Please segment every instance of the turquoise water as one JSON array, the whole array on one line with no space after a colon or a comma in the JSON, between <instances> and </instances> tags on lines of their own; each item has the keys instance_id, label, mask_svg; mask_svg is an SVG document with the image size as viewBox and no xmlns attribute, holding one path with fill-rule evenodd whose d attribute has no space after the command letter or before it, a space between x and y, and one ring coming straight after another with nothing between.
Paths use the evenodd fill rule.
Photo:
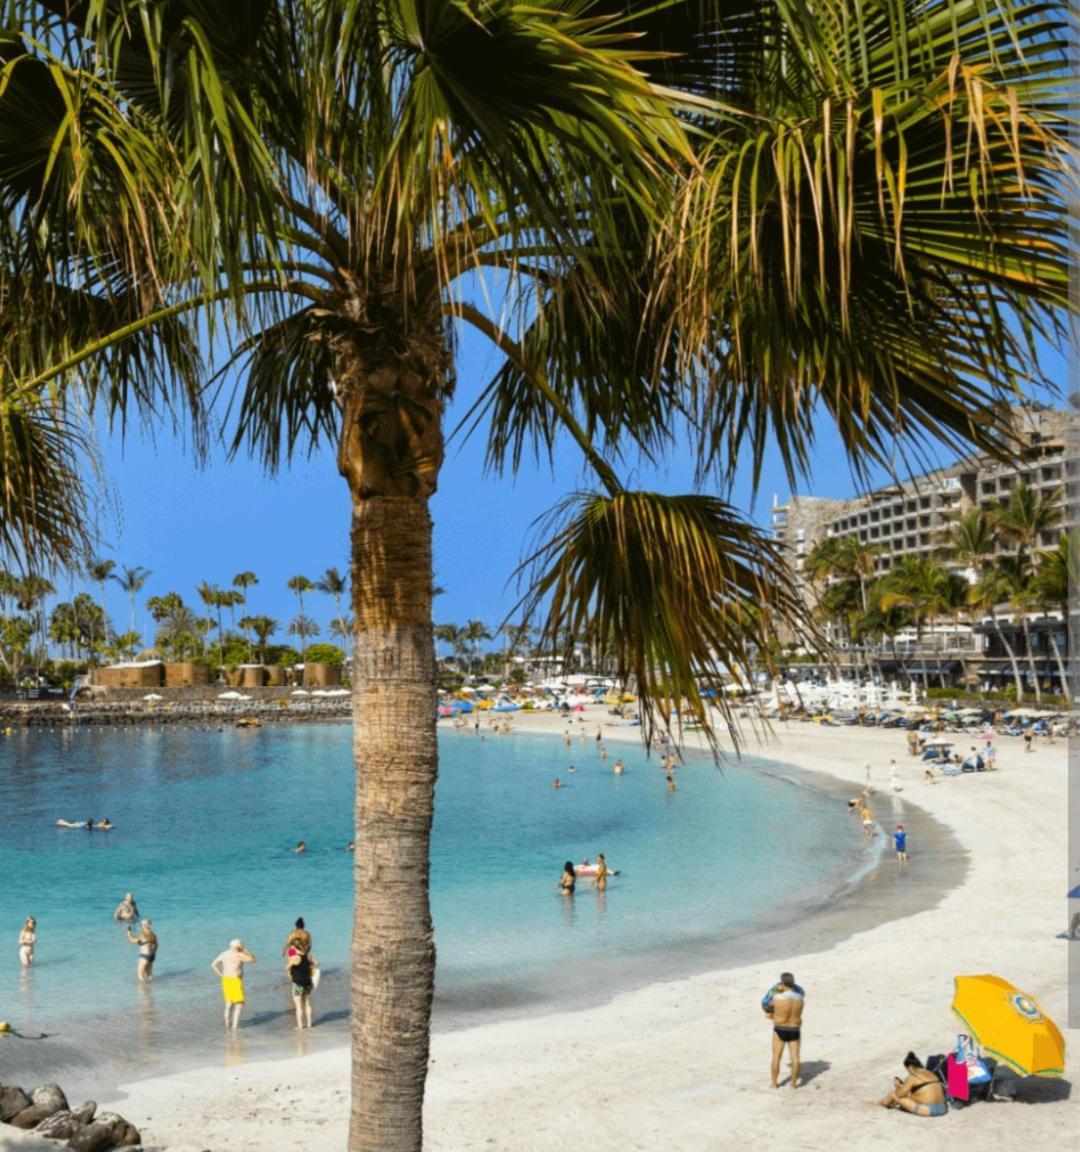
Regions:
<instances>
[{"instance_id":1,"label":"turquoise water","mask_svg":"<svg viewBox=\"0 0 1080 1152\"><path fill-rule=\"evenodd\" d=\"M0 1016L48 1040L16 1049L0 1046L0 1058L61 1063L80 1082L153 1070L220 1051L219 990L208 964L236 935L260 958L248 974L247 1026L241 1031L250 1054L277 1051L292 1024L278 953L295 916L304 915L326 975L315 999L318 1044L341 1038L347 1026L346 966L351 925L351 730L347 725L265 727L254 731L165 728L20 730L0 741L0 876ZM432 857L432 899L438 949L436 1024L453 1025L532 1005L618 991L622 972L678 974L681 957L823 900L873 859L835 796L732 764L720 773L707 761L682 766L674 795L638 747L612 748L602 763L591 740L565 748L561 737L477 735L443 731ZM135 953L111 913L129 889L161 938L154 986L135 986ZM585 883L569 901L555 891L562 864L601 852L620 873L604 896ZM38 919L37 965L27 973L17 963L17 935L27 913ZM111 818L111 833L56 829L58 819ZM617 753L627 765L624 776L611 773ZM302 858L290 851L300 838L310 846Z\"/></svg>"}]
</instances>

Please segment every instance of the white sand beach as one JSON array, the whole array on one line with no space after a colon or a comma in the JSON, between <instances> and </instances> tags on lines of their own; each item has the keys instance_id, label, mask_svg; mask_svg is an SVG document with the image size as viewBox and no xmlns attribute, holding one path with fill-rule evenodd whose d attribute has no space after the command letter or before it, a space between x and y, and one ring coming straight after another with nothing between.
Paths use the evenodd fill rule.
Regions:
<instances>
[{"instance_id":1,"label":"white sand beach","mask_svg":"<svg viewBox=\"0 0 1080 1152\"><path fill-rule=\"evenodd\" d=\"M434 1152L549 1152L649 1150L868 1150L913 1145L927 1152L963 1147L1071 1152L1080 1129L1080 1090L1071 1094L1061 1081L1041 1081L1039 1102L981 1104L932 1121L868 1106L887 1091L908 1048L925 1055L948 1050L960 1026L950 1011L953 974L993 972L1013 980L1065 1027L1067 942L1056 938L1066 918L1066 748L1063 741L1025 756L1020 739L999 739L999 772L923 783L921 763L907 757L903 732L780 724L765 747L752 742L749 752L850 782L855 796L871 763L880 819L889 819L888 763L896 757L904 802L920 806L951 830L971 858L965 879L933 908L870 928L825 951L811 937L787 955L763 955L753 964L648 986L587 1010L510 1020L434 1035L426 1111L426 1146ZM139 1126L148 1148L180 1152L316 1152L344 1148L347 1124L348 1052L321 1047L316 1027L309 1055L271 1062L206 1069L129 1084L124 1099L107 1103ZM758 1003L782 969L791 969L807 992L803 1047L804 1084L796 1091L769 1087L770 1029ZM564 725L558 717L517 713L515 728L547 729L556 740ZM57 1148L6 1129L0 1147L20 1150ZM1079 1033L1068 1033L1067 1081L1080 1078ZM608 716L597 709L588 715L589 737ZM606 739L636 738L636 730L609 728ZM910 844L910 873L920 869L918 840Z\"/></svg>"}]
</instances>

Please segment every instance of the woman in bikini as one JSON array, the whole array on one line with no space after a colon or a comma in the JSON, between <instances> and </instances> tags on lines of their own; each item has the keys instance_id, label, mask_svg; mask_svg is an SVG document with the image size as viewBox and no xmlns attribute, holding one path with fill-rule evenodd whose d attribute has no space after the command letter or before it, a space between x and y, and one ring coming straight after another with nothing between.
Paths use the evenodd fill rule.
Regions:
<instances>
[{"instance_id":1,"label":"woman in bikini","mask_svg":"<svg viewBox=\"0 0 1080 1152\"><path fill-rule=\"evenodd\" d=\"M153 981L153 967L158 947L158 939L153 930L149 919L142 919L140 926L140 931L138 936L133 935L129 925L126 930L129 943L137 945L139 950L138 954L137 975L139 982L147 983Z\"/></svg>"},{"instance_id":2,"label":"woman in bikini","mask_svg":"<svg viewBox=\"0 0 1080 1152\"><path fill-rule=\"evenodd\" d=\"M20 964L25 967L31 966L34 961L34 948L36 941L36 919L32 916L28 916L25 921L19 937Z\"/></svg>"},{"instance_id":3,"label":"woman in bikini","mask_svg":"<svg viewBox=\"0 0 1080 1152\"><path fill-rule=\"evenodd\" d=\"M938 1076L925 1068L914 1052L909 1052L903 1061L907 1076L905 1080L894 1078L894 1090L879 1102L883 1107L900 1109L915 1115L925 1117L937 1117L947 1115L948 1107L943 1086Z\"/></svg>"}]
</instances>

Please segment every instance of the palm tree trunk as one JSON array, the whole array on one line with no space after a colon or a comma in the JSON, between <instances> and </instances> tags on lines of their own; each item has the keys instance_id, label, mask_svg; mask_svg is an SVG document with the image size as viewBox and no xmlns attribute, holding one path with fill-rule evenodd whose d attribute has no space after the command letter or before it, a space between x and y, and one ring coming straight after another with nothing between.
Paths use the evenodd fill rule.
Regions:
<instances>
[{"instance_id":1,"label":"palm tree trunk","mask_svg":"<svg viewBox=\"0 0 1080 1152\"><path fill-rule=\"evenodd\" d=\"M1033 688L1036 702L1041 704L1041 689L1032 649L1029 625L1026 612L1022 612L1022 628L1025 645L1025 655L1032 678Z\"/></svg>"},{"instance_id":2,"label":"palm tree trunk","mask_svg":"<svg viewBox=\"0 0 1080 1152\"><path fill-rule=\"evenodd\" d=\"M423 1097L429 1057L429 1032L435 968L435 949L429 899L429 848L438 760L436 675L434 655L432 523L428 507L443 459L442 388L448 379L439 298L431 298L431 340L421 347L412 333L403 342L419 350L411 364L394 352L390 364L363 365L361 349L343 349L337 376L344 407L338 466L348 480L353 502L351 584L355 614L353 684L356 835L354 917L351 957L352 1058L349 1152L421 1152Z\"/></svg>"},{"instance_id":3,"label":"palm tree trunk","mask_svg":"<svg viewBox=\"0 0 1080 1152\"><path fill-rule=\"evenodd\" d=\"M1066 702L1071 702L1071 696L1066 666L1059 646L1056 641L1053 632L1049 632L1048 640L1052 648L1060 682L1062 695ZM1068 626L1067 606L1064 618L1066 630Z\"/></svg>"},{"instance_id":4,"label":"palm tree trunk","mask_svg":"<svg viewBox=\"0 0 1080 1152\"><path fill-rule=\"evenodd\" d=\"M992 624L999 639L1009 658L1017 694L1017 705L1024 701L1024 690L1018 660L1014 650L1006 638L993 606L988 609Z\"/></svg>"},{"instance_id":5,"label":"palm tree trunk","mask_svg":"<svg viewBox=\"0 0 1080 1152\"><path fill-rule=\"evenodd\" d=\"M351 550L356 621L353 684L356 792L355 911L351 969L353 1025L352 1103L349 1152L420 1151L422 1140L422 1101L428 1061L430 1011L434 984L435 950L429 904L429 845L437 765L435 677L431 615L432 529L426 498L376 497L355 501Z\"/></svg>"}]
</instances>

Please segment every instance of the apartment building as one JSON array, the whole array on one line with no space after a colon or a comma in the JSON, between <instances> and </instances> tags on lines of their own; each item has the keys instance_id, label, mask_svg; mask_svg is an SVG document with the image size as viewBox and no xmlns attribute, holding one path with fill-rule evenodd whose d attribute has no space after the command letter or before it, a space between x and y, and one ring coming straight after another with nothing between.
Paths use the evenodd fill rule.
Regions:
<instances>
[{"instance_id":1,"label":"apartment building","mask_svg":"<svg viewBox=\"0 0 1080 1152\"><path fill-rule=\"evenodd\" d=\"M972 582L975 574L958 563L950 563L944 545L947 530L957 517L976 507L989 511L1005 502L1021 482L1054 499L1063 512L1059 526L1043 534L1037 546L1043 550L1055 547L1062 529L1076 524L1077 501L1080 496L1080 462L1069 457L1069 413L1060 410L1034 407L1013 410L1014 427L1021 446L1017 459L1004 463L982 456L969 456L952 465L843 501L797 496L784 505L773 499L772 535L784 548L806 598L813 592L801 574L806 555L824 538L849 536L879 550L875 568L883 575L905 556L921 554L938 558ZM996 627L987 619L973 622L940 621L926 629L921 640L903 635L896 638L899 654L917 661L904 667L910 675L929 671L917 658L933 659L933 675L976 675L989 688L1013 673ZM1054 647L1063 652L1065 624L1060 610L1030 614L1028 623L1033 639L1034 674L1049 685L1059 676ZM1021 622L1005 605L998 617L1015 649L1020 640ZM1011 548L1002 540L997 554L1003 554ZM1032 673L1030 661L1025 674L1030 682ZM829 638L842 649L841 637Z\"/></svg>"}]
</instances>

